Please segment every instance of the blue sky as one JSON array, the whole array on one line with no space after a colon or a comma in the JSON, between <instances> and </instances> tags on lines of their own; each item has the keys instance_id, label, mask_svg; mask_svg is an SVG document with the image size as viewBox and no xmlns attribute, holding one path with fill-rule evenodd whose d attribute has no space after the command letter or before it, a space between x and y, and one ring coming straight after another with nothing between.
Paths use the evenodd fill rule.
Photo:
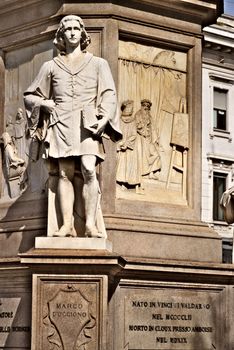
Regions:
<instances>
[{"instance_id":1,"label":"blue sky","mask_svg":"<svg viewBox=\"0 0 234 350\"><path fill-rule=\"evenodd\" d=\"M224 13L234 16L234 0L224 0Z\"/></svg>"}]
</instances>

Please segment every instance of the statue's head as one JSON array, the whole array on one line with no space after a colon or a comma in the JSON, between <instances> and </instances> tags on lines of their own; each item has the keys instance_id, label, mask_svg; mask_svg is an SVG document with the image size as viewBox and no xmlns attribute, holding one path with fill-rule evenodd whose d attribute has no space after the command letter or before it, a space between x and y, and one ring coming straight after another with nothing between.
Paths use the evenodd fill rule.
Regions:
<instances>
[{"instance_id":1,"label":"statue's head","mask_svg":"<svg viewBox=\"0 0 234 350\"><path fill-rule=\"evenodd\" d=\"M20 120L23 119L23 112L22 108L18 108L17 111L16 116L16 120Z\"/></svg>"},{"instance_id":2,"label":"statue's head","mask_svg":"<svg viewBox=\"0 0 234 350\"><path fill-rule=\"evenodd\" d=\"M2 135L2 138L4 145L5 148L7 145L12 143L12 139L9 133L8 132L4 132Z\"/></svg>"},{"instance_id":3,"label":"statue's head","mask_svg":"<svg viewBox=\"0 0 234 350\"><path fill-rule=\"evenodd\" d=\"M80 43L82 51L86 49L86 47L90 44L91 40L90 36L88 34L85 29L83 21L79 16L73 15L68 15L63 18L60 22L59 26L55 35L55 38L53 42L59 51L64 52L66 51L66 48L64 38L65 24L70 21L76 21L78 22L81 29L81 39Z\"/></svg>"},{"instance_id":4,"label":"statue's head","mask_svg":"<svg viewBox=\"0 0 234 350\"><path fill-rule=\"evenodd\" d=\"M121 105L121 111L123 111L127 108L132 108L134 103L134 101L132 100L125 100L127 101L123 101Z\"/></svg>"},{"instance_id":5,"label":"statue's head","mask_svg":"<svg viewBox=\"0 0 234 350\"><path fill-rule=\"evenodd\" d=\"M121 107L122 116L131 115L133 114L134 105L134 101L132 100L127 100L122 102Z\"/></svg>"},{"instance_id":6,"label":"statue's head","mask_svg":"<svg viewBox=\"0 0 234 350\"><path fill-rule=\"evenodd\" d=\"M149 109L151 108L152 104L152 102L148 99L143 99L142 101L141 99L141 104L142 108L150 110Z\"/></svg>"},{"instance_id":7,"label":"statue's head","mask_svg":"<svg viewBox=\"0 0 234 350\"><path fill-rule=\"evenodd\" d=\"M13 117L10 115L9 114L6 120L6 126L8 126L13 124Z\"/></svg>"}]
</instances>

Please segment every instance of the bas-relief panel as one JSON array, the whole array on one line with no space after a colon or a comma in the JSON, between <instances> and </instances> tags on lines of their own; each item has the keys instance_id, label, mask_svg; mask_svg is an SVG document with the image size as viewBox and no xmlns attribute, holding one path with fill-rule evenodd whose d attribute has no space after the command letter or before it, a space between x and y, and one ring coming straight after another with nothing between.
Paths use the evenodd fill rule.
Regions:
<instances>
[{"instance_id":1,"label":"bas-relief panel","mask_svg":"<svg viewBox=\"0 0 234 350\"><path fill-rule=\"evenodd\" d=\"M36 193L40 194L44 192L45 185L47 177L47 170L39 154L40 150L38 145L31 141L28 130L23 101L23 93L36 75L42 64L53 57L54 51L51 40L8 52L5 56L5 110L4 114L5 130L2 136L3 149L3 187L1 201L7 201L9 197L14 200L26 192L28 196Z\"/></svg>"},{"instance_id":2,"label":"bas-relief panel","mask_svg":"<svg viewBox=\"0 0 234 350\"><path fill-rule=\"evenodd\" d=\"M120 105L121 124L123 139L117 146L117 198L177 204L186 204L187 180L187 160L189 148L189 117L187 113L187 93L186 89L187 73L187 57L186 53L162 49L130 42L119 41L119 74L118 97Z\"/></svg>"}]
</instances>

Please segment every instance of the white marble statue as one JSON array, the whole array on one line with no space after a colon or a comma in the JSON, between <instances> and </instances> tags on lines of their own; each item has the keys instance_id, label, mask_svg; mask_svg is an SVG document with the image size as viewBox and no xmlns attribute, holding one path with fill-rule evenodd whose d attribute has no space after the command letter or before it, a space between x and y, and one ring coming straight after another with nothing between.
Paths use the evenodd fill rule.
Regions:
<instances>
[{"instance_id":1,"label":"white marble statue","mask_svg":"<svg viewBox=\"0 0 234 350\"><path fill-rule=\"evenodd\" d=\"M116 112L117 104L115 87L110 69L106 60L94 56L85 50L90 42L90 38L85 29L81 17L70 15L62 19L57 30L54 43L60 52L57 57L43 64L39 73L31 85L24 94L26 110L31 136L44 140L44 157L57 162L59 171L59 179L57 188L62 219L62 226L52 235L61 237L70 236L77 236L74 226L74 218L73 211L76 200L75 175L75 169L79 169L82 174L84 183L82 192L85 214L85 237L103 237L96 224L96 216L99 194L99 186L96 174L96 165L105 159L104 150L102 142L102 134L108 135L114 141L121 139L118 116Z\"/></svg>"}]
</instances>

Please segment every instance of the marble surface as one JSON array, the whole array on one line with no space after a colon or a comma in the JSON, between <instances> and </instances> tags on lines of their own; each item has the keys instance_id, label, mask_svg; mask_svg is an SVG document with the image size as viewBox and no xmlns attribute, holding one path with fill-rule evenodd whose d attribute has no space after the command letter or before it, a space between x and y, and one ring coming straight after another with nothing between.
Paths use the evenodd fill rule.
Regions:
<instances>
[{"instance_id":1,"label":"marble surface","mask_svg":"<svg viewBox=\"0 0 234 350\"><path fill-rule=\"evenodd\" d=\"M70 238L64 237L36 237L35 242L35 248L38 249L60 249L67 250L65 249L72 250L76 249L93 250L106 250L111 252L112 250L112 243L106 239L102 238L76 238L68 237Z\"/></svg>"}]
</instances>

